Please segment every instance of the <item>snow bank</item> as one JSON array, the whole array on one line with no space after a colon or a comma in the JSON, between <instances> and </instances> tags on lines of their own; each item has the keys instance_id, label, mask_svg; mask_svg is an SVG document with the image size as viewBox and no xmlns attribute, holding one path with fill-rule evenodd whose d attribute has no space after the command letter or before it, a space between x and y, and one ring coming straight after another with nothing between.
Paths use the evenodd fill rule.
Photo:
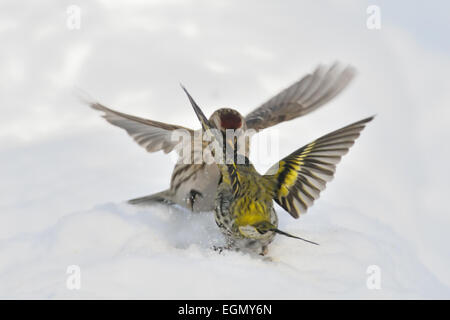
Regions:
<instances>
[{"instance_id":1,"label":"snow bank","mask_svg":"<svg viewBox=\"0 0 450 320\"><path fill-rule=\"evenodd\" d=\"M41 232L18 235L0 242L0 298L151 298L155 299L172 298L186 299L209 298L261 298L274 299L333 298L417 298L450 297L449 293L421 263L405 242L384 225L371 219L344 209L334 208L325 204L298 220L293 220L280 209L280 225L284 230L318 242L321 246L314 246L294 239L278 236L269 249L270 260L235 252L217 253L210 248L224 241L214 222L212 213L194 214L178 208L161 206L138 208L123 204L107 203L83 212L74 213L63 217L56 224ZM368 290L366 283L368 276L366 272L369 265L378 265L381 271L381 290ZM81 290L69 290L65 284L69 276L66 271L69 265L78 265L81 270Z\"/></svg>"}]
</instances>

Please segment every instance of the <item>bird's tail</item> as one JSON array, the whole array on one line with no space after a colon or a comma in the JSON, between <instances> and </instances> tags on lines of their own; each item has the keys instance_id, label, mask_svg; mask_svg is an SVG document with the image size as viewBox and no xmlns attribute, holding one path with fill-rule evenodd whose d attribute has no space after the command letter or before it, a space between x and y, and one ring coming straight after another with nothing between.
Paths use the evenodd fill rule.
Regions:
<instances>
[{"instance_id":1,"label":"bird's tail","mask_svg":"<svg viewBox=\"0 0 450 320\"><path fill-rule=\"evenodd\" d=\"M128 203L134 205L149 205L157 203L174 204L172 192L169 190L166 190L150 195L129 200Z\"/></svg>"},{"instance_id":2,"label":"bird's tail","mask_svg":"<svg viewBox=\"0 0 450 320\"><path fill-rule=\"evenodd\" d=\"M317 243L312 241L296 236L290 234L286 232L280 230L276 228L271 229L271 231L272 231L279 234L289 237L301 240L315 245L320 245Z\"/></svg>"}]
</instances>

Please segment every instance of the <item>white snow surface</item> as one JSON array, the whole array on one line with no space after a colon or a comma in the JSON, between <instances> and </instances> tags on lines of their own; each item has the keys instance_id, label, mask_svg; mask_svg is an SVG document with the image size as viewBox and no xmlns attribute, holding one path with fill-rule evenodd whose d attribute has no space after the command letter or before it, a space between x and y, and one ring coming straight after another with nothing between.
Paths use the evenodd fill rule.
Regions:
<instances>
[{"instance_id":1,"label":"white snow surface","mask_svg":"<svg viewBox=\"0 0 450 320\"><path fill-rule=\"evenodd\" d=\"M204 298L337 299L450 298L450 232L450 218L447 200L450 190L449 108L450 94L450 44L444 36L450 33L448 20L449 2L437 1L432 6L420 1L378 1L382 19L381 30L366 29L366 1L225 1L219 0L117 1L66 1L46 0L37 2L4 0L0 7L0 298L67 299L90 298ZM167 189L174 157L160 153L148 154L119 129L108 124L97 113L80 102L73 89L82 89L105 105L130 114L199 129L198 122L178 83L186 86L208 116L218 107L233 107L245 114L322 62L330 63L336 59L354 65L359 72L354 82L339 97L312 114L262 132L278 136L278 153L271 155L277 160L324 134L372 114L377 115L338 166L336 176L306 215L295 220L277 206L281 229L319 243L319 247L279 235L269 247L269 260L236 252L216 252L210 248L223 241L211 212L196 214L180 209L161 206L138 208L125 204L125 200ZM80 30L71 30L66 27L68 5L78 5L82 10ZM81 290L67 289L67 267L77 264L81 271ZM381 272L381 289L369 291L367 269L376 264ZM258 145L254 143L250 159L261 173L270 165L258 152Z\"/></svg>"},{"instance_id":2,"label":"white snow surface","mask_svg":"<svg viewBox=\"0 0 450 320\"><path fill-rule=\"evenodd\" d=\"M325 207L300 221L295 221L281 211L281 226L284 230L319 242L321 246L314 246L294 239L278 236L270 246L269 259L232 251L217 253L211 246L223 244L223 239L214 222L212 213L192 213L183 209L160 206L137 208L126 204L106 203L89 210L65 215L55 224L40 232L19 235L0 243L0 253L9 259L2 259L0 266L1 296L29 298L85 298L216 299L245 299L375 298L436 298L448 295L448 291L417 258L404 240L391 231L389 227L346 208ZM81 268L81 289L71 291L66 288L65 268L74 264ZM381 271L381 290L367 289L367 266L377 264Z\"/></svg>"}]
</instances>

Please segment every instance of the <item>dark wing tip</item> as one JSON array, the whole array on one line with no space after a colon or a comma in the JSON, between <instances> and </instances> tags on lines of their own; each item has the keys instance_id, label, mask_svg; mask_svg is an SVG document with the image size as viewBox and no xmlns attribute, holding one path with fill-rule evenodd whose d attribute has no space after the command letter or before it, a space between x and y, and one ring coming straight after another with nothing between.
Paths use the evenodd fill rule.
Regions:
<instances>
[{"instance_id":1,"label":"dark wing tip","mask_svg":"<svg viewBox=\"0 0 450 320\"><path fill-rule=\"evenodd\" d=\"M371 116L366 118L359 121L360 124L366 124L372 121L377 115L375 114Z\"/></svg>"},{"instance_id":2,"label":"dark wing tip","mask_svg":"<svg viewBox=\"0 0 450 320\"><path fill-rule=\"evenodd\" d=\"M105 107L100 104L101 103L95 102L86 102L92 109L100 111L105 111Z\"/></svg>"},{"instance_id":3,"label":"dark wing tip","mask_svg":"<svg viewBox=\"0 0 450 320\"><path fill-rule=\"evenodd\" d=\"M78 87L74 87L73 91L75 96L77 97L79 101L90 106L95 109L100 110L101 110L101 108L99 109L94 106L100 104L88 93L84 90Z\"/></svg>"},{"instance_id":4,"label":"dark wing tip","mask_svg":"<svg viewBox=\"0 0 450 320\"><path fill-rule=\"evenodd\" d=\"M298 212L296 211L292 211L294 212L289 212L289 213L293 218L298 219L299 219L300 216Z\"/></svg>"},{"instance_id":5,"label":"dark wing tip","mask_svg":"<svg viewBox=\"0 0 450 320\"><path fill-rule=\"evenodd\" d=\"M293 235L283 231L276 228L271 229L271 231L272 231L279 234L292 238L304 241L305 242L316 245L320 245L319 244L310 240L296 236Z\"/></svg>"}]
</instances>

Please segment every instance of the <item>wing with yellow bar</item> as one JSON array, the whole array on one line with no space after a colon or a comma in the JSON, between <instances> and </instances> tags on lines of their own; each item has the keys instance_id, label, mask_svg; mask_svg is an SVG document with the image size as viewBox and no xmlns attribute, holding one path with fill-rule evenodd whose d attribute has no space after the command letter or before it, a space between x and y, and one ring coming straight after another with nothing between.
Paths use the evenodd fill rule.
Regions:
<instances>
[{"instance_id":1,"label":"wing with yellow bar","mask_svg":"<svg viewBox=\"0 0 450 320\"><path fill-rule=\"evenodd\" d=\"M369 117L330 133L316 140L297 150L277 163L266 173L265 178L271 180L275 188L274 193L274 200L295 218L298 218L300 214L305 213L315 200L319 198L321 191L325 189L326 183L332 180L336 169L336 165L347 152L357 139L367 123L371 121L374 117Z\"/></svg>"}]
</instances>

